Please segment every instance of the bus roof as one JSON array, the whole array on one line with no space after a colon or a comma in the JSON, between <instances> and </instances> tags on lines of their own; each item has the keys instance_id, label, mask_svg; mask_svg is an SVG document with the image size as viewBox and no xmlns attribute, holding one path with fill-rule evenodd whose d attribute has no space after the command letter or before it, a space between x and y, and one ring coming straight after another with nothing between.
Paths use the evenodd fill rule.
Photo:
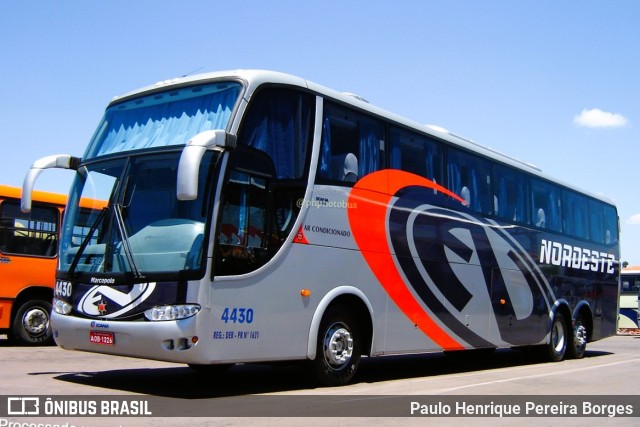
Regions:
<instances>
[{"instance_id":1,"label":"bus roof","mask_svg":"<svg viewBox=\"0 0 640 427\"><path fill-rule=\"evenodd\" d=\"M48 203L57 205L61 207L65 207L67 203L67 195L63 194L38 190L34 190L32 194L32 200L35 202ZM22 195L22 189L17 187L0 184L0 197L8 197L18 199L20 199ZM105 201L92 199L83 197L80 202L80 206L86 208L103 208L107 206L107 202Z\"/></svg>"},{"instance_id":2,"label":"bus roof","mask_svg":"<svg viewBox=\"0 0 640 427\"><path fill-rule=\"evenodd\" d=\"M434 125L427 125L416 122L374 106L360 96L349 93L343 93L290 74L265 70L231 70L205 73L165 80L113 98L109 106L143 95L159 91L164 91L170 88L186 86L224 79L233 79L243 81L247 87L244 98L248 103L255 89L264 84L278 84L294 86L307 89L316 93L333 99L353 107L390 120L411 128L455 146L461 147L478 154L556 183L612 205L612 201L606 197L589 192L567 183L563 182L543 173L541 169L531 164L507 155L498 151Z\"/></svg>"},{"instance_id":3,"label":"bus roof","mask_svg":"<svg viewBox=\"0 0 640 427\"><path fill-rule=\"evenodd\" d=\"M63 206L66 205L67 200L67 196L63 194L56 193L37 190L33 190L32 200L35 201L49 203ZM20 199L22 194L22 189L17 187L6 185L0 185L0 197L9 197L13 198Z\"/></svg>"}]
</instances>

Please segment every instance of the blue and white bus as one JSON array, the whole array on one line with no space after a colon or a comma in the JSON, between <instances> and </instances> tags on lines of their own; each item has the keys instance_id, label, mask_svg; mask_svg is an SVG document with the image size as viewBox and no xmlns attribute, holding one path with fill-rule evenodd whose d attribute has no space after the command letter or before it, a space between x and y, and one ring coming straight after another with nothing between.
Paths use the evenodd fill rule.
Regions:
<instances>
[{"instance_id":1,"label":"blue and white bus","mask_svg":"<svg viewBox=\"0 0 640 427\"><path fill-rule=\"evenodd\" d=\"M61 154L36 161L25 179L23 209L29 210L29 193L42 170L54 167L76 171L62 232L52 323L55 340L63 348L184 363L196 369L214 370L242 362L307 361L323 385L339 385L351 381L363 356L536 346L552 361L583 357L587 343L616 334L619 266L618 219L615 206L603 198L556 181L535 168L436 127L423 126L374 107L361 98L331 90L298 77L267 71L232 71L177 78L132 92L111 101L82 159ZM71 238L80 220L80 199L108 200L107 208L92 214L88 236L80 243Z\"/></svg>"}]
</instances>

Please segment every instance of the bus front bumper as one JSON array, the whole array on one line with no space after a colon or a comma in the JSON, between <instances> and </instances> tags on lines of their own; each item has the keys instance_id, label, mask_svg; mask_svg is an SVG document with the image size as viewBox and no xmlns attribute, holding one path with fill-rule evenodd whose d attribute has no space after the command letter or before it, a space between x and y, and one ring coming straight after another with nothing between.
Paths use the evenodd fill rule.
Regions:
<instances>
[{"instance_id":1,"label":"bus front bumper","mask_svg":"<svg viewBox=\"0 0 640 427\"><path fill-rule=\"evenodd\" d=\"M147 322L127 322L87 319L64 315L53 312L51 321L54 339L59 346L65 349L85 351L140 358L190 364L212 364L206 346L195 333L196 329L196 316L186 319L175 321Z\"/></svg>"}]
</instances>

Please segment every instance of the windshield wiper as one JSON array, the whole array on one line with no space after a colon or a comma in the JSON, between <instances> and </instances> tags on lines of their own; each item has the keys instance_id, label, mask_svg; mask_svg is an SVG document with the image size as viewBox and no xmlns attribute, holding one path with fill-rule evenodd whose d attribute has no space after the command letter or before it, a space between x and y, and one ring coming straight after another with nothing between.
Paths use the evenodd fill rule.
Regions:
<instances>
[{"instance_id":1,"label":"windshield wiper","mask_svg":"<svg viewBox=\"0 0 640 427\"><path fill-rule=\"evenodd\" d=\"M129 237L127 233L122 214L122 205L116 203L112 206L114 206L114 214L115 220L122 242L122 246L125 256L130 267L134 277L139 278L143 277L142 273L136 265L129 241Z\"/></svg>"},{"instance_id":2,"label":"windshield wiper","mask_svg":"<svg viewBox=\"0 0 640 427\"><path fill-rule=\"evenodd\" d=\"M84 238L75 255L69 268L69 274L72 275L74 274L81 257L89 243L98 226L103 220L106 214L109 210L109 208L105 206L100 212L98 216L90 228L87 234Z\"/></svg>"}]
</instances>

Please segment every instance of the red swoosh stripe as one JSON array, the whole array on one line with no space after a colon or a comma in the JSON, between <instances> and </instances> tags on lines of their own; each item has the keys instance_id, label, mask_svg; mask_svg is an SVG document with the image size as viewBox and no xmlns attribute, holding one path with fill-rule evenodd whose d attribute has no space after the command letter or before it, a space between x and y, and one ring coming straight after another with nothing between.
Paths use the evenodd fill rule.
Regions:
<instances>
[{"instance_id":1,"label":"red swoosh stripe","mask_svg":"<svg viewBox=\"0 0 640 427\"><path fill-rule=\"evenodd\" d=\"M371 270L393 300L407 317L426 335L442 348L451 350L464 348L435 322L416 300L405 283L393 259L387 237L387 210L394 194L404 187L413 186L420 186L434 189L464 203L463 199L438 184L413 174L397 170L383 170L365 176L355 184L350 193L348 202L353 208L347 209L352 234Z\"/></svg>"}]
</instances>

